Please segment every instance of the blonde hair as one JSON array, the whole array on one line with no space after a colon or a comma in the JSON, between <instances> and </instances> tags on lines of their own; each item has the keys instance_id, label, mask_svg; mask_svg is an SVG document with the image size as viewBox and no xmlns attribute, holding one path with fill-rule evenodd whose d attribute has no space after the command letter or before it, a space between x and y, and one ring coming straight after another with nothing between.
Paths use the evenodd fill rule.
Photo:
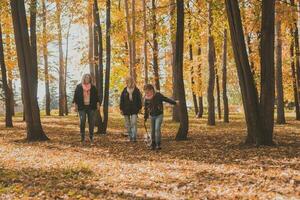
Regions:
<instances>
[{"instance_id":1,"label":"blonde hair","mask_svg":"<svg viewBox=\"0 0 300 200\"><path fill-rule=\"evenodd\" d=\"M85 81L85 78L88 77L89 77L90 81L91 84L93 80L91 75L87 73L86 75L85 73L82 77L81 81L82 85Z\"/></svg>"},{"instance_id":2,"label":"blonde hair","mask_svg":"<svg viewBox=\"0 0 300 200\"><path fill-rule=\"evenodd\" d=\"M131 76L127 77L125 80L128 87L129 84L130 87L134 87L135 85L136 84L134 79L132 78L134 77L129 77Z\"/></svg>"}]
</instances>

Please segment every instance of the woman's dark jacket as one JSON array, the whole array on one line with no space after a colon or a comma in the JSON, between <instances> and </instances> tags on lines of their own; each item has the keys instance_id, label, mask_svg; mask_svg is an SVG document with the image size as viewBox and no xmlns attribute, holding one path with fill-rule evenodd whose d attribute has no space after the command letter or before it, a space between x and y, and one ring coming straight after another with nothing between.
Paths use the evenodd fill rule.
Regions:
<instances>
[{"instance_id":1,"label":"woman's dark jacket","mask_svg":"<svg viewBox=\"0 0 300 200\"><path fill-rule=\"evenodd\" d=\"M127 92L127 88L128 87L124 88L121 94L120 101L120 110L121 110L123 115L131 115L138 114L142 107L142 102L141 93L137 87L135 87L135 88L132 95L132 100L130 100L128 90Z\"/></svg>"},{"instance_id":2,"label":"woman's dark jacket","mask_svg":"<svg viewBox=\"0 0 300 200\"><path fill-rule=\"evenodd\" d=\"M78 84L76 87L74 96L73 101L73 103L76 103L78 107L78 110L82 110L86 108L87 108L84 104L83 89L82 84ZM97 89L94 85L91 85L90 96L90 105L88 107L89 108L95 110L97 109L97 104L99 101L99 99Z\"/></svg>"},{"instance_id":3,"label":"woman's dark jacket","mask_svg":"<svg viewBox=\"0 0 300 200\"><path fill-rule=\"evenodd\" d=\"M144 105L145 112L144 113L144 118L145 120L148 119L150 113L150 116L157 116L163 114L163 102L165 102L169 103L173 105L176 105L176 102L173 100L168 98L161 94L162 93L157 92L151 100L145 100Z\"/></svg>"}]
</instances>

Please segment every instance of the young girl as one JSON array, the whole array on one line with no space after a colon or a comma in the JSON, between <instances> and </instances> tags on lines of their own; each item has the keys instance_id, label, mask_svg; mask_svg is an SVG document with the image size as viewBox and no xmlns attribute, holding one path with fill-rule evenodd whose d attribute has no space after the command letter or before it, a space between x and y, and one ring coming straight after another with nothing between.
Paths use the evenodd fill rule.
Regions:
<instances>
[{"instance_id":1,"label":"young girl","mask_svg":"<svg viewBox=\"0 0 300 200\"><path fill-rule=\"evenodd\" d=\"M94 115L95 111L99 106L98 101L99 103L98 93L96 88L92 83L92 78L90 74L86 74L82 76L82 81L76 88L73 101L75 110L79 112L80 122L80 127L81 141L83 145L85 141L85 131L86 115L88 119L89 129L90 143L93 144L94 124Z\"/></svg>"},{"instance_id":2,"label":"young girl","mask_svg":"<svg viewBox=\"0 0 300 200\"><path fill-rule=\"evenodd\" d=\"M173 100L166 97L160 93L155 91L154 87L150 84L146 84L144 88L145 92L145 101L144 106L145 110L144 115L145 122L149 117L150 114L151 126L151 135L152 141L151 148L152 150L157 149L157 150L161 149L161 126L163 119L163 102L166 102L176 106L177 102L178 101L173 101Z\"/></svg>"}]
</instances>

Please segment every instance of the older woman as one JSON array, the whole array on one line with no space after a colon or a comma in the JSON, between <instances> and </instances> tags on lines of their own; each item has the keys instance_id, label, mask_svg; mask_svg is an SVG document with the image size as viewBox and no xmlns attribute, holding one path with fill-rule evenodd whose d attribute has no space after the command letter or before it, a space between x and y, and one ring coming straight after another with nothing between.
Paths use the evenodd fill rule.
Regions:
<instances>
[{"instance_id":1,"label":"older woman","mask_svg":"<svg viewBox=\"0 0 300 200\"><path fill-rule=\"evenodd\" d=\"M126 86L122 92L121 94L120 101L120 108L121 112L124 116L125 120L125 125L127 129L130 141L135 142L136 142L137 136L137 115L141 109L142 108L142 104L141 93L139 89L136 86L134 79L130 77L129 77L127 78L126 79Z\"/></svg>"},{"instance_id":2,"label":"older woman","mask_svg":"<svg viewBox=\"0 0 300 200\"><path fill-rule=\"evenodd\" d=\"M92 83L92 78L90 74L84 74L82 78L82 79L81 83L77 85L75 92L73 101L75 109L75 110L79 112L80 122L80 127L81 141L83 145L85 141L85 133L86 115L88 119L90 139L91 144L93 144L94 126L94 115L95 111L99 105L98 103L99 101L97 89Z\"/></svg>"}]
</instances>

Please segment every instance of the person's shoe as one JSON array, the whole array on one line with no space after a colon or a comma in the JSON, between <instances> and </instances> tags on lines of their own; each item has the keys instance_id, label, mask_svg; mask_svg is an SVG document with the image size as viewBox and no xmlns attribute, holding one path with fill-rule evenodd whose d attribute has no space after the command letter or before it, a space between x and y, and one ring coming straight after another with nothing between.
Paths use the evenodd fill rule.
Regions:
<instances>
[{"instance_id":1,"label":"person's shoe","mask_svg":"<svg viewBox=\"0 0 300 200\"><path fill-rule=\"evenodd\" d=\"M161 146L156 146L156 150L161 150Z\"/></svg>"}]
</instances>

